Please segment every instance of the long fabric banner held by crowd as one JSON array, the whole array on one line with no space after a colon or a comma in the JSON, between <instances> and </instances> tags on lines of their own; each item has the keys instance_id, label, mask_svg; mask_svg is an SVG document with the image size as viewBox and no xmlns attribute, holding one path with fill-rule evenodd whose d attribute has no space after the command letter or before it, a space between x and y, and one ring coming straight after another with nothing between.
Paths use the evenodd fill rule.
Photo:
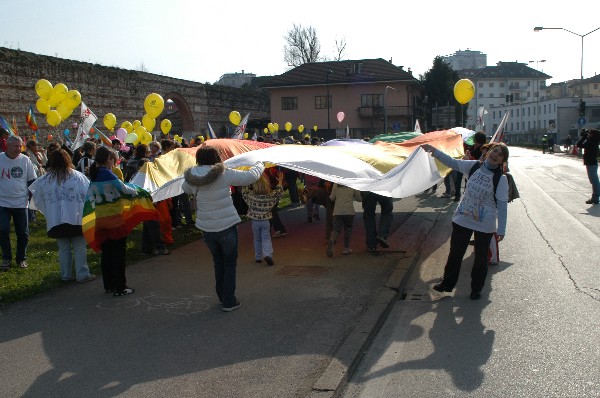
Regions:
<instances>
[{"instance_id":1,"label":"long fabric banner held by crowd","mask_svg":"<svg viewBox=\"0 0 600 398\"><path fill-rule=\"evenodd\" d=\"M304 145L274 145L246 140L216 139L205 142L203 146L216 146L227 167L244 169L259 161L265 162L268 168L276 165L365 191L373 191L385 196L397 198L407 197L421 192L438 182L449 170L418 147L427 142L453 157L463 157L463 140L461 135L450 130L425 134L399 144L378 143L368 144L351 140L343 145L308 146ZM142 167L132 182L151 192L154 201L164 200L182 193L183 173L186 169L195 166L195 152L198 148L183 148L171 152Z\"/></svg>"}]
</instances>

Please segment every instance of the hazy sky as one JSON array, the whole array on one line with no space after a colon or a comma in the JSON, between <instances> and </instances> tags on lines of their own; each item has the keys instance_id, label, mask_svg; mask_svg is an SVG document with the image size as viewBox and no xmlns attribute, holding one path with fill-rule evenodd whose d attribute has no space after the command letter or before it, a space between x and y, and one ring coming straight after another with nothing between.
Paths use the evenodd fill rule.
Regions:
<instances>
[{"instance_id":1,"label":"hazy sky","mask_svg":"<svg viewBox=\"0 0 600 398\"><path fill-rule=\"evenodd\" d=\"M321 55L334 58L337 40L346 40L345 59L383 58L412 71L417 78L431 67L434 57L468 49L486 53L489 66L501 61L523 62L545 60L538 69L553 77L548 83L580 78L581 37L562 30L546 30L534 33L535 26L564 28L582 36L600 26L600 19L589 1L538 2L534 1L405 1L367 1L307 0L297 1L125 0L63 0L54 2L27 0L0 0L3 21L0 25L0 46L47 55L129 69L138 69L142 63L148 72L194 81L214 83L224 74L243 71L261 76L281 74L289 68L283 60L284 37L294 23L315 28L321 44ZM600 29L584 38L584 78L600 73Z\"/></svg>"}]
</instances>

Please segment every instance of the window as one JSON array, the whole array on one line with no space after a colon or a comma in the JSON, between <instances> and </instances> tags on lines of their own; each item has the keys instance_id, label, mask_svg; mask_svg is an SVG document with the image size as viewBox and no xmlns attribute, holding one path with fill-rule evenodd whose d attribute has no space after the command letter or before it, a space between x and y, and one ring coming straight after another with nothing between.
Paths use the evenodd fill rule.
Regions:
<instances>
[{"instance_id":1,"label":"window","mask_svg":"<svg viewBox=\"0 0 600 398\"><path fill-rule=\"evenodd\" d=\"M489 93L488 97L493 98L494 97L494 93Z\"/></svg>"},{"instance_id":2,"label":"window","mask_svg":"<svg viewBox=\"0 0 600 398\"><path fill-rule=\"evenodd\" d=\"M383 94L362 94L361 97L361 107L379 107L383 106Z\"/></svg>"},{"instance_id":3,"label":"window","mask_svg":"<svg viewBox=\"0 0 600 398\"><path fill-rule=\"evenodd\" d=\"M483 98L483 93L479 93L478 96L478 98Z\"/></svg>"},{"instance_id":4,"label":"window","mask_svg":"<svg viewBox=\"0 0 600 398\"><path fill-rule=\"evenodd\" d=\"M519 117L520 115L520 109L516 109L516 117Z\"/></svg>"},{"instance_id":5,"label":"window","mask_svg":"<svg viewBox=\"0 0 600 398\"><path fill-rule=\"evenodd\" d=\"M598 88L598 83L595 83L593 86L593 87L596 91Z\"/></svg>"},{"instance_id":6,"label":"window","mask_svg":"<svg viewBox=\"0 0 600 398\"><path fill-rule=\"evenodd\" d=\"M282 97L282 110L298 110L297 97Z\"/></svg>"},{"instance_id":7,"label":"window","mask_svg":"<svg viewBox=\"0 0 600 398\"><path fill-rule=\"evenodd\" d=\"M514 130L513 122L511 122L511 130Z\"/></svg>"},{"instance_id":8,"label":"window","mask_svg":"<svg viewBox=\"0 0 600 398\"><path fill-rule=\"evenodd\" d=\"M492 82L489 83L489 88L493 88L494 87L494 83Z\"/></svg>"},{"instance_id":9,"label":"window","mask_svg":"<svg viewBox=\"0 0 600 398\"><path fill-rule=\"evenodd\" d=\"M479 82L478 85L479 88L483 88L483 82Z\"/></svg>"},{"instance_id":10,"label":"window","mask_svg":"<svg viewBox=\"0 0 600 398\"><path fill-rule=\"evenodd\" d=\"M500 82L499 86L500 84L500 88L504 88L505 87L505 83L504 82Z\"/></svg>"},{"instance_id":11,"label":"window","mask_svg":"<svg viewBox=\"0 0 600 398\"><path fill-rule=\"evenodd\" d=\"M522 129L524 132L525 128L525 122L522 122Z\"/></svg>"},{"instance_id":12,"label":"window","mask_svg":"<svg viewBox=\"0 0 600 398\"><path fill-rule=\"evenodd\" d=\"M496 117L496 113L497 112L493 111L493 119L497 118Z\"/></svg>"},{"instance_id":13,"label":"window","mask_svg":"<svg viewBox=\"0 0 600 398\"><path fill-rule=\"evenodd\" d=\"M547 111L546 107L546 104L544 104L543 109L543 113L546 114L546 109Z\"/></svg>"},{"instance_id":14,"label":"window","mask_svg":"<svg viewBox=\"0 0 600 398\"><path fill-rule=\"evenodd\" d=\"M528 113L527 111L528 116L531 116L531 109L529 106L527 109Z\"/></svg>"},{"instance_id":15,"label":"window","mask_svg":"<svg viewBox=\"0 0 600 398\"><path fill-rule=\"evenodd\" d=\"M329 101L327 101L327 96L315 96L315 109L327 109L327 107L331 108L331 94L329 97Z\"/></svg>"}]
</instances>

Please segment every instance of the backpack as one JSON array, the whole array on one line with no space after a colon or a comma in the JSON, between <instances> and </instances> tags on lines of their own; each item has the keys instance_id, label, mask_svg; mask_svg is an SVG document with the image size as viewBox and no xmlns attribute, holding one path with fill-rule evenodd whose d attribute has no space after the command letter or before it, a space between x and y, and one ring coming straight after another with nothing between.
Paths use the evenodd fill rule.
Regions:
<instances>
[{"instance_id":1,"label":"backpack","mask_svg":"<svg viewBox=\"0 0 600 398\"><path fill-rule=\"evenodd\" d=\"M516 184L512 175L508 172L505 173L498 169L494 171L493 179L494 195L495 202L497 203L496 194L498 184L500 179L503 173L507 177L508 185L508 203L520 197ZM475 171L479 169L482 163L477 161L469 171L468 179L472 176Z\"/></svg>"}]
</instances>

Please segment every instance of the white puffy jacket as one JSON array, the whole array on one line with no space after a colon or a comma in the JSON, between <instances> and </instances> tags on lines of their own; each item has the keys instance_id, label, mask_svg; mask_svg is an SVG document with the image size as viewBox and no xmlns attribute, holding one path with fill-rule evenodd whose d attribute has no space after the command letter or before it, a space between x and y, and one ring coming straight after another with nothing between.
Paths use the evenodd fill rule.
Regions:
<instances>
[{"instance_id":1,"label":"white puffy jacket","mask_svg":"<svg viewBox=\"0 0 600 398\"><path fill-rule=\"evenodd\" d=\"M264 170L263 162L258 162L248 170L236 170L227 168L221 163L210 166L206 165L193 167L184 173L183 192L195 195L196 205L196 227L203 231L210 232L217 232L222 231L242 221L241 220L234 206L231 196L230 186L244 186L252 184L260 178Z\"/></svg>"}]
</instances>

